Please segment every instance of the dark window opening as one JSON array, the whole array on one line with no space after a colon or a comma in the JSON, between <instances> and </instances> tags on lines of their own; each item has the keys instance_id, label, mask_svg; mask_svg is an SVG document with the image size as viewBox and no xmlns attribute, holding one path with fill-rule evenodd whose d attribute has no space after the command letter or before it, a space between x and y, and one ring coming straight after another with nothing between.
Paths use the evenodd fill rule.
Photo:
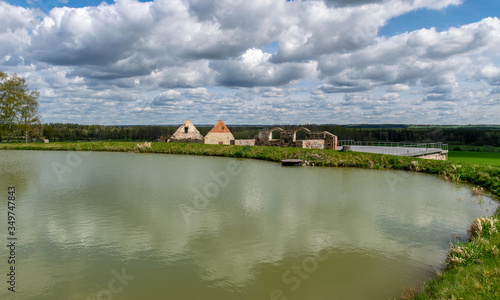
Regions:
<instances>
[{"instance_id":1,"label":"dark window opening","mask_svg":"<svg viewBox=\"0 0 500 300\"><path fill-rule=\"evenodd\" d=\"M300 130L296 132L296 140L306 140L307 136L307 132L304 130Z\"/></svg>"},{"instance_id":2,"label":"dark window opening","mask_svg":"<svg viewBox=\"0 0 500 300\"><path fill-rule=\"evenodd\" d=\"M189 127L185 127L184 129L184 133L188 133L188 131Z\"/></svg>"}]
</instances>

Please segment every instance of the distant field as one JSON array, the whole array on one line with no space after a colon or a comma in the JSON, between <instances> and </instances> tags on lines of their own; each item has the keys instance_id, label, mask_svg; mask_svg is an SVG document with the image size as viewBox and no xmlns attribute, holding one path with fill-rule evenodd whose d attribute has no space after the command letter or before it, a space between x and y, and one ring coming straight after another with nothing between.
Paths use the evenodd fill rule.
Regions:
<instances>
[{"instance_id":1,"label":"distant field","mask_svg":"<svg viewBox=\"0 0 500 300\"><path fill-rule=\"evenodd\" d=\"M480 152L500 152L500 147L484 146L461 145L460 145L449 145L449 150L455 151L457 150L454 149L459 148L461 149L457 151L461 151ZM488 150L485 149L488 148Z\"/></svg>"},{"instance_id":2,"label":"distant field","mask_svg":"<svg viewBox=\"0 0 500 300\"><path fill-rule=\"evenodd\" d=\"M480 163L493 165L500 166L500 152L480 152L458 151L450 151L448 159L449 161L458 162Z\"/></svg>"}]
</instances>

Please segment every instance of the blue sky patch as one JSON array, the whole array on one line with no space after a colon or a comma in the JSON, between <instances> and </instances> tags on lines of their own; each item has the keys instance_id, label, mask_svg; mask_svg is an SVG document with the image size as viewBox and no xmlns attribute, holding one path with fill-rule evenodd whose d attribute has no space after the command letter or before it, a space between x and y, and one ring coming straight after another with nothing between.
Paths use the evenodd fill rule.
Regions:
<instances>
[{"instance_id":1,"label":"blue sky patch","mask_svg":"<svg viewBox=\"0 0 500 300\"><path fill-rule=\"evenodd\" d=\"M434 27L438 31L444 31L451 27L459 27L463 25L478 22L485 18L498 16L500 13L500 0L467 0L459 6L450 6L442 10L438 10L422 9L391 19L386 26L382 27L379 31L379 36L392 36L406 32L410 32L424 28L429 28Z\"/></svg>"}]
</instances>

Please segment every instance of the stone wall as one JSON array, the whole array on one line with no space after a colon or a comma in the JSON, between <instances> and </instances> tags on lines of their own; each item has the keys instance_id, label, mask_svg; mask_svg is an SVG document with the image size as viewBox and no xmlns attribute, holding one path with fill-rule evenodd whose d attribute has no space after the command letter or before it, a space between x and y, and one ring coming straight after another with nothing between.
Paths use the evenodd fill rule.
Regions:
<instances>
[{"instance_id":1,"label":"stone wall","mask_svg":"<svg viewBox=\"0 0 500 300\"><path fill-rule=\"evenodd\" d=\"M313 140L317 139L321 139L325 141L324 145L324 149L331 149L335 150L337 149L337 145L338 137L326 131L322 131L324 132L312 132L308 134L308 139L312 139Z\"/></svg>"},{"instance_id":2,"label":"stone wall","mask_svg":"<svg viewBox=\"0 0 500 300\"><path fill-rule=\"evenodd\" d=\"M204 144L221 144L230 145L232 139L233 140L235 139L231 133L209 133L205 136L204 140Z\"/></svg>"},{"instance_id":3,"label":"stone wall","mask_svg":"<svg viewBox=\"0 0 500 300\"><path fill-rule=\"evenodd\" d=\"M282 144L287 145L284 147L296 147L295 142L296 144L295 133L293 130L285 130L281 132L280 133L280 139Z\"/></svg>"},{"instance_id":4,"label":"stone wall","mask_svg":"<svg viewBox=\"0 0 500 300\"><path fill-rule=\"evenodd\" d=\"M317 149L324 149L325 145L325 140L300 140L296 142L296 146L294 146L300 148Z\"/></svg>"},{"instance_id":5,"label":"stone wall","mask_svg":"<svg viewBox=\"0 0 500 300\"><path fill-rule=\"evenodd\" d=\"M255 141L254 139L250 140L249 139L245 140L244 139L240 139L238 140L231 140L230 143L232 145L250 146L254 146L255 145Z\"/></svg>"},{"instance_id":6,"label":"stone wall","mask_svg":"<svg viewBox=\"0 0 500 300\"><path fill-rule=\"evenodd\" d=\"M175 136L174 135L170 137L171 138L166 141L168 142L172 142L191 143L203 143L204 141L203 136L199 133L183 133Z\"/></svg>"},{"instance_id":7,"label":"stone wall","mask_svg":"<svg viewBox=\"0 0 500 300\"><path fill-rule=\"evenodd\" d=\"M274 146L278 145L278 147L281 143L280 141L284 130L278 127L269 130L261 131L254 137L255 141L255 145L262 146ZM280 133L280 139L272 139L272 132L274 132L275 131L279 131Z\"/></svg>"}]
</instances>

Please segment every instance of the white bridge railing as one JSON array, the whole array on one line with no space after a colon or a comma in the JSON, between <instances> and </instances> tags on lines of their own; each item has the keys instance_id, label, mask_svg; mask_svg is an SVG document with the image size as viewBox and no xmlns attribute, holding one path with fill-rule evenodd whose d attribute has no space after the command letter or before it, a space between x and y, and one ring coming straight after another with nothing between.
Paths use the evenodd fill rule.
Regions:
<instances>
[{"instance_id":1,"label":"white bridge railing","mask_svg":"<svg viewBox=\"0 0 500 300\"><path fill-rule=\"evenodd\" d=\"M393 142L379 142L365 141L343 140L338 140L338 150L342 150L344 146L350 146L351 151L396 155L410 155L416 153L422 152L443 151L441 150L448 151L448 144L438 143L415 143Z\"/></svg>"}]
</instances>

